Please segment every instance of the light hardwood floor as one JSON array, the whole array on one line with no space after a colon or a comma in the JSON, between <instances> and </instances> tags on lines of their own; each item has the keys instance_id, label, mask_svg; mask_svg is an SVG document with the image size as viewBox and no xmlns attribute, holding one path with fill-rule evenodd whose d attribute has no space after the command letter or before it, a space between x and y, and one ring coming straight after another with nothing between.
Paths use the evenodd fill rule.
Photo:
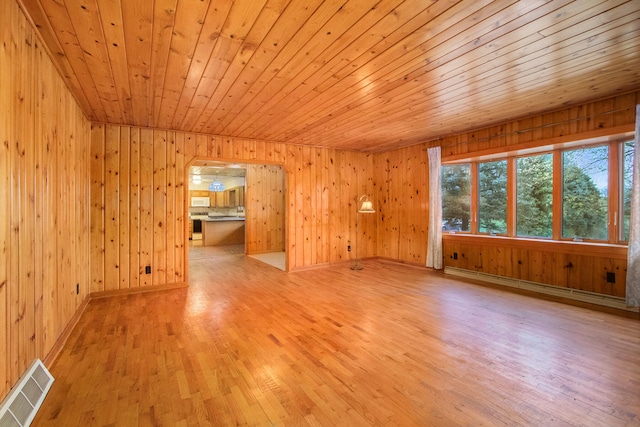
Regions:
<instances>
[{"instance_id":1,"label":"light hardwood floor","mask_svg":"<svg viewBox=\"0 0 640 427\"><path fill-rule=\"evenodd\" d=\"M627 316L568 305L462 281L417 268L376 261L364 262L365 270L353 271L344 265L287 274L243 255L190 259L190 288L92 300L52 370L56 381L33 425L88 426L310 425L337 426L400 425L441 426L460 425L613 426L640 425L640 322L637 315Z\"/></svg>"}]
</instances>

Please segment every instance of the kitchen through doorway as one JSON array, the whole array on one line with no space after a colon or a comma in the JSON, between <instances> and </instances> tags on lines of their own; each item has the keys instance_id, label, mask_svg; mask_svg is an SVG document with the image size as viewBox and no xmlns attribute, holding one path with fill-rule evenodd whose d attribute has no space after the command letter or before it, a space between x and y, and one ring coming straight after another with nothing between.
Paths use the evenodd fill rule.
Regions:
<instances>
[{"instance_id":1,"label":"kitchen through doorway","mask_svg":"<svg viewBox=\"0 0 640 427\"><path fill-rule=\"evenodd\" d=\"M193 256L219 256L244 254L245 236L245 204L246 168L242 164L215 162L206 162L206 164L194 165L189 168L188 207L188 225L189 258Z\"/></svg>"},{"instance_id":2,"label":"kitchen through doorway","mask_svg":"<svg viewBox=\"0 0 640 427\"><path fill-rule=\"evenodd\" d=\"M285 172L281 166L273 165L243 164L204 160L198 160L189 168L188 207L188 221L189 260L226 256L231 263L234 256L248 256L285 271L287 270L285 247Z\"/></svg>"}]
</instances>

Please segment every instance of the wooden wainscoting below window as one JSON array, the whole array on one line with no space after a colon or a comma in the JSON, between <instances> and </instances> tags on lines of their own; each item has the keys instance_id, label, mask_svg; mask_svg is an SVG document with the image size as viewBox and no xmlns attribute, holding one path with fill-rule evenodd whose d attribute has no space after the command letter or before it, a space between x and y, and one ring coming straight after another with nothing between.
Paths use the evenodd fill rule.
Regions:
<instances>
[{"instance_id":1,"label":"wooden wainscoting below window","mask_svg":"<svg viewBox=\"0 0 640 427\"><path fill-rule=\"evenodd\" d=\"M443 234L443 249L445 266L510 278L611 296L624 298L626 285L627 247L622 245L597 244L528 239L518 239L495 236L483 236L459 234Z\"/></svg>"}]
</instances>

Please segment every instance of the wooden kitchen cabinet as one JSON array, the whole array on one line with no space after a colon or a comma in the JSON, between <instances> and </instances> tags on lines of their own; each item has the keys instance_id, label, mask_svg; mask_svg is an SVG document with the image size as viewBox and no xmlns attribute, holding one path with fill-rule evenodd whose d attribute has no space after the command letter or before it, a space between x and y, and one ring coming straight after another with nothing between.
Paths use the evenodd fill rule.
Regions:
<instances>
[{"instance_id":1,"label":"wooden kitchen cabinet","mask_svg":"<svg viewBox=\"0 0 640 427\"><path fill-rule=\"evenodd\" d=\"M228 206L231 207L236 207L237 205L236 196L236 192L237 192L236 188L232 188L228 190L227 189L228 195L228 201L229 199Z\"/></svg>"},{"instance_id":2,"label":"wooden kitchen cabinet","mask_svg":"<svg viewBox=\"0 0 640 427\"><path fill-rule=\"evenodd\" d=\"M216 196L216 206L219 207L226 207L228 206L227 202L228 198L225 197L225 193L227 192L218 192L214 193Z\"/></svg>"},{"instance_id":3,"label":"wooden kitchen cabinet","mask_svg":"<svg viewBox=\"0 0 640 427\"><path fill-rule=\"evenodd\" d=\"M238 186L226 190L222 192L208 192L207 194L210 198L210 203L211 207L227 208L231 207L244 206L244 195L245 191L243 186Z\"/></svg>"},{"instance_id":4,"label":"wooden kitchen cabinet","mask_svg":"<svg viewBox=\"0 0 640 427\"><path fill-rule=\"evenodd\" d=\"M192 240L193 236L193 220L189 220L189 240Z\"/></svg>"},{"instance_id":5,"label":"wooden kitchen cabinet","mask_svg":"<svg viewBox=\"0 0 640 427\"><path fill-rule=\"evenodd\" d=\"M211 207L226 207L228 206L226 201L224 195L225 192L210 192L209 194Z\"/></svg>"},{"instance_id":6,"label":"wooden kitchen cabinet","mask_svg":"<svg viewBox=\"0 0 640 427\"><path fill-rule=\"evenodd\" d=\"M236 187L236 197L237 201L236 206L244 206L245 204L245 188L242 186L238 187Z\"/></svg>"}]
</instances>

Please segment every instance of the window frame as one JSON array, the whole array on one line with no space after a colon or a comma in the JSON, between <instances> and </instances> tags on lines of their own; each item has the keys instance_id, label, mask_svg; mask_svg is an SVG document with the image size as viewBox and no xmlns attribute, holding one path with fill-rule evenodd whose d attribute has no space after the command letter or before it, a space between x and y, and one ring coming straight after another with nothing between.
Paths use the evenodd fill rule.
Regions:
<instances>
[{"instance_id":1,"label":"window frame","mask_svg":"<svg viewBox=\"0 0 640 427\"><path fill-rule=\"evenodd\" d=\"M477 207L475 213L477 233L478 234L496 236L504 236L508 235L509 229L508 225L509 221L509 159L501 158L495 159L488 159L476 162L475 166L476 170L476 203ZM505 161L507 169L506 172L506 207L505 218L507 231L503 233L480 232L480 226L481 215L480 208L480 190L479 181L480 165L485 164L498 162L501 161ZM473 182L472 184L472 193L473 191Z\"/></svg>"},{"instance_id":2,"label":"window frame","mask_svg":"<svg viewBox=\"0 0 640 427\"><path fill-rule=\"evenodd\" d=\"M470 231L457 231L453 234L488 236L528 240L556 241L568 243L589 243L619 245L628 245L628 241L624 239L624 178L623 174L624 156L624 144L634 140L634 136L629 134L620 134L602 139L591 141L577 141L549 146L542 146L515 151L448 161L443 159L442 166L461 164L470 164L471 196ZM607 240L590 239L586 238L576 241L570 237L562 237L563 166L562 161L563 152L589 147L608 146L608 193ZM552 153L553 169L553 190L552 237L516 236L516 211L517 193L516 159L526 157ZM479 164L493 162L499 160L507 160L507 229L506 233L479 232ZM445 234L451 233L443 230Z\"/></svg>"},{"instance_id":3,"label":"window frame","mask_svg":"<svg viewBox=\"0 0 640 427\"><path fill-rule=\"evenodd\" d=\"M558 202L556 194L556 187L558 175L558 171L556 170L557 160L556 151L547 149L538 152L534 152L521 155L513 156L512 160L514 164L512 175L508 176L507 179L511 179L514 183L513 188L512 200L514 213L513 220L513 234L508 236L509 237L524 239L549 240L556 240L556 233L555 235L556 226L555 222L556 216L556 207L558 206ZM523 158L538 156L542 156L550 154L552 158L552 224L551 237L537 236L525 236L517 235L517 160Z\"/></svg>"}]
</instances>

